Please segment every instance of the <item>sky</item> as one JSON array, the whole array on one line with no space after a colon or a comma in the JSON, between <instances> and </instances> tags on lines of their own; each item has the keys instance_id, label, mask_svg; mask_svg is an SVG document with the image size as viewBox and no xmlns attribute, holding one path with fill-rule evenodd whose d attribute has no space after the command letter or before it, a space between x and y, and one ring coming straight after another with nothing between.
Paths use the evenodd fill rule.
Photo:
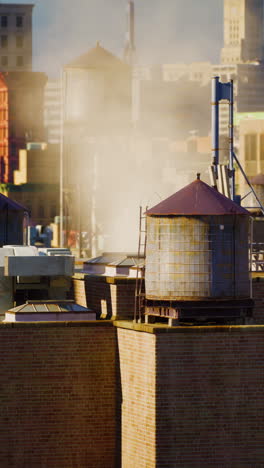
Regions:
<instances>
[{"instance_id":1,"label":"sky","mask_svg":"<svg viewBox=\"0 0 264 468\"><path fill-rule=\"evenodd\" d=\"M32 1L11 0L7 3L35 3L33 19L34 70L44 71L51 75L56 75L62 66L95 45L97 39L106 48L121 56L124 43L126 24L126 0L38 0ZM216 63L219 59L219 53L222 42L223 0L135 0L136 18L136 38L138 57L138 61L143 64L171 63L209 60Z\"/></svg>"}]
</instances>

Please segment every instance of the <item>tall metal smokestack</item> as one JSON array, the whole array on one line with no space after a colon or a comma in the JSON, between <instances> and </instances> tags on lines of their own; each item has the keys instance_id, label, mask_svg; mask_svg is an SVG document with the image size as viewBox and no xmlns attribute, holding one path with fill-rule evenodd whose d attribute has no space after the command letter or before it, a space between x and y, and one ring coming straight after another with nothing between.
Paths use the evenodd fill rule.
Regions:
<instances>
[{"instance_id":1,"label":"tall metal smokestack","mask_svg":"<svg viewBox=\"0 0 264 468\"><path fill-rule=\"evenodd\" d=\"M124 59L129 65L133 65L135 61L135 10L134 1L132 0L128 0L127 9L127 24L126 39L124 53Z\"/></svg>"}]
</instances>

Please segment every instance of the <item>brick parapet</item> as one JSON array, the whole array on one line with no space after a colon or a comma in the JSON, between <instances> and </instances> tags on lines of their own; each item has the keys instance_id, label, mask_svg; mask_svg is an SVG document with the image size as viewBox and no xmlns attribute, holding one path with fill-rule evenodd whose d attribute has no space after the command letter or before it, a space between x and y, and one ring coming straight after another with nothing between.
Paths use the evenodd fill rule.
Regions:
<instances>
[{"instance_id":1,"label":"brick parapet","mask_svg":"<svg viewBox=\"0 0 264 468\"><path fill-rule=\"evenodd\" d=\"M118 338L120 359L126 369L121 376L123 398L126 405L122 423L124 427L131 425L132 429L128 437L123 433L126 438L123 454L123 466L130 467L134 466L167 468L234 467L263 466L264 452L264 433L263 408L264 378L263 367L264 345L264 325L193 327L168 327L161 325L136 324L122 321L114 323L118 330ZM134 394L138 388L141 414L138 421L146 428L138 439L137 434L137 420L135 397L129 393L131 385ZM148 410L148 419L155 428L155 439L148 439L147 430L143 420ZM153 375L151 385L155 385L154 397L149 390L149 406L141 404L148 400L145 394L149 381L148 375ZM143 456L149 450L154 450L155 454L147 460ZM135 465L133 465L133 457L138 457ZM133 360L131 366L128 356Z\"/></svg>"},{"instance_id":2,"label":"brick parapet","mask_svg":"<svg viewBox=\"0 0 264 468\"><path fill-rule=\"evenodd\" d=\"M117 391L117 360L116 331L111 322L52 322L48 323L17 323L0 325L1 379L0 452L1 465L7 468L24 466L29 467L83 468L90 466L105 468L118 466L117 434L118 432L116 415L117 411L116 395Z\"/></svg>"},{"instance_id":3,"label":"brick parapet","mask_svg":"<svg viewBox=\"0 0 264 468\"><path fill-rule=\"evenodd\" d=\"M264 326L253 326L221 330L213 329L201 334L195 330L191 333L161 334L156 335L156 383L157 387L156 402L157 417L156 421L157 437L157 466L176 467L232 467L262 466L264 454L263 444L264 440L263 404L264 378L263 374L264 334Z\"/></svg>"},{"instance_id":4,"label":"brick parapet","mask_svg":"<svg viewBox=\"0 0 264 468\"><path fill-rule=\"evenodd\" d=\"M263 466L264 446L263 396L264 392L264 325L175 327L158 324L137 324L130 321L107 321L83 322L0 323L1 376L0 457L3 467L32 466L55 466L59 468L84 468L88 466L116 468L120 466L121 452L123 468L184 468L213 467L242 468Z\"/></svg>"},{"instance_id":5,"label":"brick parapet","mask_svg":"<svg viewBox=\"0 0 264 468\"><path fill-rule=\"evenodd\" d=\"M122 441L122 467L130 468L152 467L156 466L156 452L155 448L156 444L156 406L155 363L155 336L150 334L143 333L139 333L126 329L118 328L117 331L120 366L120 374L122 394L122 423L121 427Z\"/></svg>"},{"instance_id":6,"label":"brick parapet","mask_svg":"<svg viewBox=\"0 0 264 468\"><path fill-rule=\"evenodd\" d=\"M253 333L264 333L264 325L226 325L204 326L176 326L170 327L167 325L158 323L152 324L139 323L135 323L131 321L114 321L114 327L126 329L144 333L155 334L155 335L164 334L168 335L173 334L203 334L226 333L224 334L237 333L242 334L250 332Z\"/></svg>"}]
</instances>

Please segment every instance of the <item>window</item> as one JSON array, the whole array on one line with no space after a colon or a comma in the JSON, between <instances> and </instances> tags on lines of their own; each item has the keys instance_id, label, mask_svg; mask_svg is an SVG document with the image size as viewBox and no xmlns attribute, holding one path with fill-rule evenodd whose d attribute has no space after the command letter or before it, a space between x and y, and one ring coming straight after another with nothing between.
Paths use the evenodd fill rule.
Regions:
<instances>
[{"instance_id":1,"label":"window","mask_svg":"<svg viewBox=\"0 0 264 468\"><path fill-rule=\"evenodd\" d=\"M8 17L6 16L1 16L1 26L2 28L6 28L8 25Z\"/></svg>"},{"instance_id":2,"label":"window","mask_svg":"<svg viewBox=\"0 0 264 468\"><path fill-rule=\"evenodd\" d=\"M6 56L2 56L1 59L1 65L3 66L7 66L8 64L8 57Z\"/></svg>"},{"instance_id":3,"label":"window","mask_svg":"<svg viewBox=\"0 0 264 468\"><path fill-rule=\"evenodd\" d=\"M22 48L24 44L24 37L22 36L16 36L16 47L18 48Z\"/></svg>"},{"instance_id":4,"label":"window","mask_svg":"<svg viewBox=\"0 0 264 468\"><path fill-rule=\"evenodd\" d=\"M18 66L22 66L24 65L24 61L23 56L17 56L16 65Z\"/></svg>"},{"instance_id":5,"label":"window","mask_svg":"<svg viewBox=\"0 0 264 468\"><path fill-rule=\"evenodd\" d=\"M257 157L257 135L255 134L249 134L245 135L245 160L248 161L256 161Z\"/></svg>"},{"instance_id":6,"label":"window","mask_svg":"<svg viewBox=\"0 0 264 468\"><path fill-rule=\"evenodd\" d=\"M7 48L8 46L8 36L6 35L2 35L1 38L1 48Z\"/></svg>"},{"instance_id":7,"label":"window","mask_svg":"<svg viewBox=\"0 0 264 468\"><path fill-rule=\"evenodd\" d=\"M23 25L23 17L21 16L17 16L16 19L16 27L22 27Z\"/></svg>"}]
</instances>

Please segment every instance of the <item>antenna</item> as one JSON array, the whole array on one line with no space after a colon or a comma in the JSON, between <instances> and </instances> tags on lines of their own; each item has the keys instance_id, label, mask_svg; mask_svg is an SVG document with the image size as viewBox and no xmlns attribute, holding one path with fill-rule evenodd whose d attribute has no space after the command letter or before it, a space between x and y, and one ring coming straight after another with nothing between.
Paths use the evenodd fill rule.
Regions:
<instances>
[{"instance_id":1,"label":"antenna","mask_svg":"<svg viewBox=\"0 0 264 468\"><path fill-rule=\"evenodd\" d=\"M126 36L124 54L124 59L129 65L133 65L134 64L135 56L135 9L134 0L128 0L127 7L127 25Z\"/></svg>"}]
</instances>

